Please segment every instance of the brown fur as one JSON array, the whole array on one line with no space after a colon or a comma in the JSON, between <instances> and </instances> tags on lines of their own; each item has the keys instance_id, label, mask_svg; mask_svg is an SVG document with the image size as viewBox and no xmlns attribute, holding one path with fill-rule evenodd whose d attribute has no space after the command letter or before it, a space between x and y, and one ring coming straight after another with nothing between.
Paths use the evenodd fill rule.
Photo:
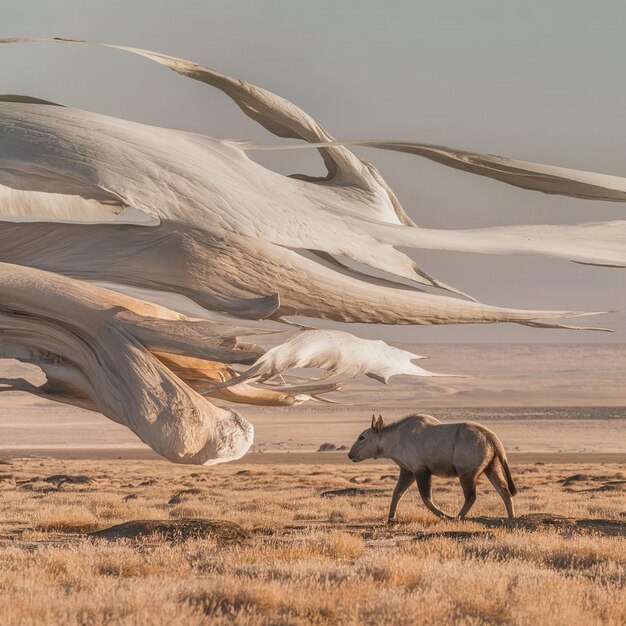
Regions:
<instances>
[{"instance_id":1,"label":"brown fur","mask_svg":"<svg viewBox=\"0 0 626 626\"><path fill-rule=\"evenodd\" d=\"M444 519L453 519L434 504L431 497L431 476L458 476L465 496L465 502L457 517L463 520L476 500L476 483L483 472L503 499L509 518L514 518L514 508L512 498L517 492L508 464L504 448L497 435L483 425L472 422L445 424L431 416L417 414L408 416L388 426L384 424L382 416L372 416L371 427L361 434L350 451L349 456L355 462L370 458L390 458L400 466L400 475L393 495L388 521L394 521L397 504L410 485L415 481L425 505L436 515Z\"/></svg>"}]
</instances>

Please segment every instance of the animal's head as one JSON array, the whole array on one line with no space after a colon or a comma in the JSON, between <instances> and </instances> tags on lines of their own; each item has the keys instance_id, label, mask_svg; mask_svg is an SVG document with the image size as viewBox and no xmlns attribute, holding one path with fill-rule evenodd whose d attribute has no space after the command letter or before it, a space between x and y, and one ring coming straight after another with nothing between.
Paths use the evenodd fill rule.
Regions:
<instances>
[{"instance_id":1,"label":"animal's head","mask_svg":"<svg viewBox=\"0 0 626 626\"><path fill-rule=\"evenodd\" d=\"M378 458L382 453L381 438L384 427L383 417L379 415L377 420L373 414L372 416L371 427L362 432L357 439L348 453L348 457L354 462L359 462L371 458Z\"/></svg>"}]
</instances>

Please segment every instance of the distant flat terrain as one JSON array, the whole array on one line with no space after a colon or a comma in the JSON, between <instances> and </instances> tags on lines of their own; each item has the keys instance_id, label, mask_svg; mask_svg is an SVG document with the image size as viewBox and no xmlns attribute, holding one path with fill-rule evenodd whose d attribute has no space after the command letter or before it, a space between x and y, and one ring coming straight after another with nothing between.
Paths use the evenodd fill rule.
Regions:
<instances>
[{"instance_id":1,"label":"distant flat terrain","mask_svg":"<svg viewBox=\"0 0 626 626\"><path fill-rule=\"evenodd\" d=\"M122 449L102 447L79 448L75 447L30 449L26 448L0 448L0 459L12 460L25 459L87 460L102 461L118 460L123 461L151 461L168 463L147 447ZM340 452L287 452L249 453L241 459L231 462L235 464L256 465L334 465L341 464L352 465L345 450ZM616 464L626 465L626 452L608 453L513 453L507 454L511 465L528 464ZM377 461L366 461L364 466L375 464L393 466L392 461L382 459Z\"/></svg>"},{"instance_id":2,"label":"distant flat terrain","mask_svg":"<svg viewBox=\"0 0 626 626\"><path fill-rule=\"evenodd\" d=\"M626 452L626 344L596 345L576 344L554 345L516 344L396 344L431 358L421 363L431 371L462 374L468 378L424 378L396 377L387 386L363 377L348 383L342 391L331 396L339 405L308 403L294 407L259 407L228 404L253 423L256 432L252 452L277 453L314 452L323 443L349 447L360 431L366 428L373 412L390 421L415 412L429 413L445 421L481 421L498 434L510 453L599 455ZM91 458L150 458L151 452L128 429L94 413L42 400L30 395L9 392L0 394L0 446L4 454L28 456L34 455ZM8 361L0 370L0 376L24 376L39 384L43 379L27 366Z\"/></svg>"}]
</instances>

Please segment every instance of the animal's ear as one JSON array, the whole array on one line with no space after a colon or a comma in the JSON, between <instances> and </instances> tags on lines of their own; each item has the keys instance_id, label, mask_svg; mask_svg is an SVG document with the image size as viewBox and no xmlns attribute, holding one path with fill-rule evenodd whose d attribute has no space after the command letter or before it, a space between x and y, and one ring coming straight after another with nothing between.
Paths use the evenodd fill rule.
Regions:
<instances>
[{"instance_id":1,"label":"animal's ear","mask_svg":"<svg viewBox=\"0 0 626 626\"><path fill-rule=\"evenodd\" d=\"M374 429L376 425L375 421L376 419L374 414L372 414L371 427L373 429Z\"/></svg>"},{"instance_id":2,"label":"animal's ear","mask_svg":"<svg viewBox=\"0 0 626 626\"><path fill-rule=\"evenodd\" d=\"M384 428L384 424L382 416L379 414L378 420L376 422L374 428L376 432L380 433L382 432Z\"/></svg>"}]
</instances>

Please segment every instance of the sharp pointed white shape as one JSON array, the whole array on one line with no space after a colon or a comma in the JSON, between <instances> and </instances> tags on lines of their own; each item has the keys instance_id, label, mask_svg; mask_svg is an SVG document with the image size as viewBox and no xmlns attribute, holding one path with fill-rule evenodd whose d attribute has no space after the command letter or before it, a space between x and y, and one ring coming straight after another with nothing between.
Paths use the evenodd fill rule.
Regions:
<instances>
[{"instance_id":1,"label":"sharp pointed white shape","mask_svg":"<svg viewBox=\"0 0 626 626\"><path fill-rule=\"evenodd\" d=\"M242 322L241 318L231 314L203 308L189 298L178 293L102 281L98 283L103 288L118 292L135 298L163 306L171 310L181 313L190 318L207 320L228 327L240 327L234 332L239 336L246 336L255 335L259 336L291 332L293 329L287 327L293 325L287 321L260 319L262 320L245 319L245 326L241 326Z\"/></svg>"},{"instance_id":2,"label":"sharp pointed white shape","mask_svg":"<svg viewBox=\"0 0 626 626\"><path fill-rule=\"evenodd\" d=\"M0 184L0 194L1 220L11 222L49 222L98 224L107 223L151 226L159 224L158 220L123 204L114 194L100 193L98 199L92 198L86 189L73 194L68 189L66 193L57 193L50 191L24 190ZM9 168L4 168L0 163L0 180L16 185L21 174L12 172L8 175ZM28 178L23 178L19 183L23 185Z\"/></svg>"},{"instance_id":3,"label":"sharp pointed white shape","mask_svg":"<svg viewBox=\"0 0 626 626\"><path fill-rule=\"evenodd\" d=\"M453 168L494 179L521 188L551 194L561 195L584 199L622 202L626 202L626 178L622 177L514 159L495 155L472 152L441 146L408 142L378 141L365 141L358 144L370 147L402 152L421 156Z\"/></svg>"},{"instance_id":4,"label":"sharp pointed white shape","mask_svg":"<svg viewBox=\"0 0 626 626\"><path fill-rule=\"evenodd\" d=\"M350 378L365 375L385 383L393 376L399 375L422 376L426 377L454 375L432 373L416 365L411 361L423 358L419 355L391 346L380 340L366 340L342 331L317 329L298 332L284 343L269 350L239 377L218 385L213 389L222 389L247 380L257 380L262 382L293 368L320 368L326 370L322 378L334 376Z\"/></svg>"},{"instance_id":5,"label":"sharp pointed white shape","mask_svg":"<svg viewBox=\"0 0 626 626\"><path fill-rule=\"evenodd\" d=\"M320 395L336 391L341 387L340 383L291 386L282 385L278 388L254 387L242 382L220 390L213 389L216 382L232 380L238 375L224 363L207 361L207 360L165 353L156 352L155 355L168 369L201 395L237 403L266 406L292 406L315 399L320 399Z\"/></svg>"},{"instance_id":6,"label":"sharp pointed white shape","mask_svg":"<svg viewBox=\"0 0 626 626\"><path fill-rule=\"evenodd\" d=\"M626 267L626 220L577 224L504 226L487 228L460 230L422 229L397 229L393 232L382 233L380 238L396 245L411 246L422 249L450 250L486 254L527 254L548 256L566 259L581 263L614 267Z\"/></svg>"},{"instance_id":7,"label":"sharp pointed white shape","mask_svg":"<svg viewBox=\"0 0 626 626\"><path fill-rule=\"evenodd\" d=\"M242 143L246 150L278 151L310 149L339 146L360 146L406 153L423 157L447 166L474 174L494 179L524 189L585 199L621 202L626 202L626 178L617 176L526 161L432 144L389 140L359 139L355 140L340 140L325 142L312 142L307 145L299 144L278 145L247 142Z\"/></svg>"}]
</instances>

